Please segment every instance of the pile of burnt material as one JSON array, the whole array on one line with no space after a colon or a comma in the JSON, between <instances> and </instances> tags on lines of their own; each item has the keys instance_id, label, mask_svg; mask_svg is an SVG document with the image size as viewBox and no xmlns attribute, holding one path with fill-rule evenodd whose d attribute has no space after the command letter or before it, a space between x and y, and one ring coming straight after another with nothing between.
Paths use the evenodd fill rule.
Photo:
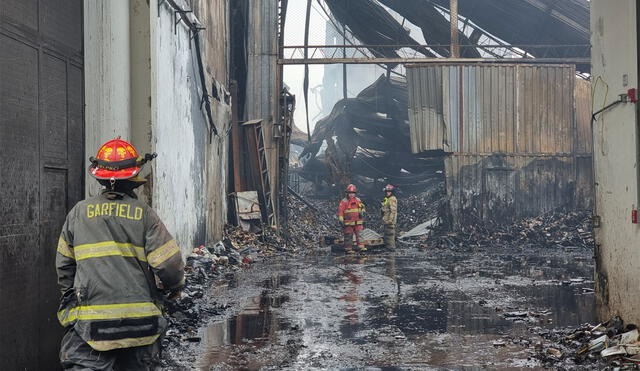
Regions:
<instances>
[{"instance_id":1,"label":"pile of burnt material","mask_svg":"<svg viewBox=\"0 0 640 371\"><path fill-rule=\"evenodd\" d=\"M299 156L302 167L290 170L314 184L313 195L339 195L346 185L350 183L356 184L361 191L376 192L389 183L401 187L406 190L420 190L435 177L441 176L444 165L442 152L424 153L417 155L411 153L410 135L408 117L408 97L406 80L381 76L378 80L358 94L355 98L343 99L336 103L330 115L322 119L316 125L310 141Z\"/></svg>"},{"instance_id":2,"label":"pile of burnt material","mask_svg":"<svg viewBox=\"0 0 640 371\"><path fill-rule=\"evenodd\" d=\"M288 199L288 221L286 233L288 246L293 250L306 250L318 247L324 236L336 234L338 230L337 218L336 214L337 208L337 204L333 207L327 202L320 202L317 200L304 198L296 194L290 193Z\"/></svg>"},{"instance_id":3,"label":"pile of burnt material","mask_svg":"<svg viewBox=\"0 0 640 371\"><path fill-rule=\"evenodd\" d=\"M616 316L605 322L596 325L586 324L573 328L547 330L540 328L536 331L544 340L535 345L536 350L535 357L540 360L545 368L569 370L577 369L622 370L637 370L640 365L640 338L637 324L625 324L621 318Z\"/></svg>"},{"instance_id":4,"label":"pile of burnt material","mask_svg":"<svg viewBox=\"0 0 640 371\"><path fill-rule=\"evenodd\" d=\"M509 225L473 224L465 226L455 233L445 228L436 229L425 243L427 247L450 248L489 247L498 247L502 246L528 248L545 248L568 247L594 249L594 242L592 222L592 213L588 211L574 211L570 212L554 211L537 217L524 219Z\"/></svg>"}]
</instances>

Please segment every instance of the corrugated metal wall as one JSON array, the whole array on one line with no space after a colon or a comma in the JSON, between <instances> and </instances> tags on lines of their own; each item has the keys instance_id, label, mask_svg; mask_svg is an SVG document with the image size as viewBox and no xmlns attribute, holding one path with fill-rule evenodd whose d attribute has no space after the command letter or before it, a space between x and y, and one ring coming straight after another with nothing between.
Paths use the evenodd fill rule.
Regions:
<instances>
[{"instance_id":1,"label":"corrugated metal wall","mask_svg":"<svg viewBox=\"0 0 640 371\"><path fill-rule=\"evenodd\" d=\"M590 107L589 83L576 78L574 66L558 65L487 64L483 65L446 65L408 66L407 73L409 92L409 109L412 149L414 153L430 150L443 150L450 154L445 160L447 188L454 224L458 225L479 220L506 221L516 218L540 214L559 207L576 208L591 208L593 200L591 156Z\"/></svg>"},{"instance_id":2,"label":"corrugated metal wall","mask_svg":"<svg viewBox=\"0 0 640 371\"><path fill-rule=\"evenodd\" d=\"M279 160L278 146L274 136L273 126L277 117L276 113L278 94L276 87L277 49L277 39L278 1L271 1L249 0L249 15L247 48L248 70L246 93L245 114L246 120L262 119L262 126L270 180L270 187L272 191L272 200L274 207L278 208L277 191L280 187L279 183L278 158Z\"/></svg>"}]
</instances>

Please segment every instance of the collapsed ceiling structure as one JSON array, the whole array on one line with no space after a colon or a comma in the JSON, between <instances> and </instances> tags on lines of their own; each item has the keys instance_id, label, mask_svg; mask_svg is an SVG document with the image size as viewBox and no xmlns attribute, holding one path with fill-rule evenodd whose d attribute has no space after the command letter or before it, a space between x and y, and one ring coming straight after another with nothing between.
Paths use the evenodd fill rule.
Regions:
<instances>
[{"instance_id":1,"label":"collapsed ceiling structure","mask_svg":"<svg viewBox=\"0 0 640 371\"><path fill-rule=\"evenodd\" d=\"M304 165L299 174L321 188L323 184L341 186L353 181L365 187L385 182L401 185L418 185L441 173L443 166L440 153L425 153L417 155L411 153L409 135L407 87L405 79L392 78L388 73L355 97L342 99L336 103L331 113L316 124L311 140L306 146L300 157ZM453 0L457 5L460 58L512 58L513 62L555 58L559 61L590 57L589 38L589 0L580 0ZM376 57L397 58L399 49L410 48L426 57L451 58L450 0L323 0L331 12L332 22L341 24L349 34L344 39L356 39ZM409 21L421 30L426 44L421 43L410 36L404 21ZM576 72L589 73L589 63L577 64Z\"/></svg>"},{"instance_id":2,"label":"collapsed ceiling structure","mask_svg":"<svg viewBox=\"0 0 640 371\"><path fill-rule=\"evenodd\" d=\"M534 58L563 58L586 57L590 55L589 0L510 0L507 4L502 0L456 0L458 13L462 17L458 34L461 47L460 57L473 58L483 57L500 58L507 55L498 54L498 50L508 49L511 56ZM338 23L347 27L353 36L365 46L370 45L369 50L377 56L397 57L395 50L405 47L410 47L428 57L450 57L451 35L449 17L450 0L324 0ZM420 28L427 45L422 45L408 34L403 24L396 20L385 7L389 8L406 20ZM578 71L589 72L590 65L586 63L577 66ZM397 45L395 49L378 47L381 45Z\"/></svg>"},{"instance_id":3,"label":"collapsed ceiling structure","mask_svg":"<svg viewBox=\"0 0 640 371\"><path fill-rule=\"evenodd\" d=\"M303 161L304 165L299 174L322 188L343 185L353 182L364 188L381 188L384 183L391 183L407 189L420 184L442 171L442 162L439 155L424 154L420 156L412 155L409 136L408 113L407 109L408 103L407 85L404 79L388 78L384 75L354 98L342 99L335 105L331 114L317 122L311 141L299 156Z\"/></svg>"}]
</instances>

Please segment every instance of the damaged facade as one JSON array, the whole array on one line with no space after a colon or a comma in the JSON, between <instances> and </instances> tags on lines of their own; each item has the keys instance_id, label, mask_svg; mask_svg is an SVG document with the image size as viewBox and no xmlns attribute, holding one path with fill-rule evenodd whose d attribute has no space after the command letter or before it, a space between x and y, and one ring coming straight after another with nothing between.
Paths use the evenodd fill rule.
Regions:
<instances>
[{"instance_id":1,"label":"damaged facade","mask_svg":"<svg viewBox=\"0 0 640 371\"><path fill-rule=\"evenodd\" d=\"M227 34L225 1L210 2L193 8L185 2L168 1L150 5L145 1L125 2L86 2L84 14L86 40L85 44L86 138L85 157L89 157L105 139L118 136L131 140L141 153L155 152L159 157L148 166L149 186L145 186L145 195L186 252L198 242L220 238L226 210L225 186L226 181L228 141L224 134L230 126L230 106L226 52L224 38L213 37ZM98 185L88 179L86 183L89 195L97 190Z\"/></svg>"},{"instance_id":2,"label":"damaged facade","mask_svg":"<svg viewBox=\"0 0 640 371\"><path fill-rule=\"evenodd\" d=\"M286 198L289 155L289 141L292 130L291 114L295 106L295 97L291 96L282 86L282 66L276 63L282 47L282 36L286 13L286 3L248 0L229 2L232 25L230 53L231 59L231 70L234 101L239 103L233 107L231 136L232 142L230 191L235 206L239 192L257 192L260 206L261 218L254 222L276 227L286 226ZM237 207L235 207L230 210L229 216L231 220L239 220Z\"/></svg>"},{"instance_id":3,"label":"damaged facade","mask_svg":"<svg viewBox=\"0 0 640 371\"><path fill-rule=\"evenodd\" d=\"M406 67L409 90L409 117L413 153L441 149L446 155L444 160L447 196L454 226L477 223L502 223L542 214L560 208L568 210L591 209L593 201L590 125L588 114L590 97L590 83L575 76L575 70L572 66L550 65L504 64L488 65L415 65Z\"/></svg>"},{"instance_id":4,"label":"damaged facade","mask_svg":"<svg viewBox=\"0 0 640 371\"><path fill-rule=\"evenodd\" d=\"M589 121L590 85L584 78L588 72L589 2L580 0L564 2L518 0L506 7L495 1L381 1L360 0L347 2L325 1L334 18L330 23L345 25L331 30L345 40L358 40L360 57L335 58L336 63L385 63L388 68L385 89L381 78L356 96L338 101L330 114L318 122L311 141L301 156L306 162L301 174L322 189L322 182L340 186L352 181L365 185L385 182L408 183L421 176L419 183L437 180L440 169L444 171L451 218L454 228L479 221L501 223L558 209L589 210L593 204L592 144ZM422 45L404 22L410 22L420 30L426 44ZM455 41L448 16L459 22ZM391 74L402 75L404 70L396 66L404 63L406 80ZM436 56L448 58L459 56L463 59L443 61ZM411 153L405 153L407 138L411 144ZM413 63L406 55L418 55Z\"/></svg>"}]
</instances>

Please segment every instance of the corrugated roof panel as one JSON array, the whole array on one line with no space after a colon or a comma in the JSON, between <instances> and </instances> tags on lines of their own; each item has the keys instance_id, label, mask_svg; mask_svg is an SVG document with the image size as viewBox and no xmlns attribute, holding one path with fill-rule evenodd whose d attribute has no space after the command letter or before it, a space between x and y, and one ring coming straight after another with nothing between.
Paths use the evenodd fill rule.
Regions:
<instances>
[{"instance_id":1,"label":"corrugated roof panel","mask_svg":"<svg viewBox=\"0 0 640 371\"><path fill-rule=\"evenodd\" d=\"M408 84L409 94L409 118L411 135L412 151L419 152L428 149L442 149L445 136L445 121L443 115L443 105L442 96L443 92L442 83L442 73L441 68L433 68L429 69L412 69L407 71L407 79L412 82Z\"/></svg>"}]
</instances>

